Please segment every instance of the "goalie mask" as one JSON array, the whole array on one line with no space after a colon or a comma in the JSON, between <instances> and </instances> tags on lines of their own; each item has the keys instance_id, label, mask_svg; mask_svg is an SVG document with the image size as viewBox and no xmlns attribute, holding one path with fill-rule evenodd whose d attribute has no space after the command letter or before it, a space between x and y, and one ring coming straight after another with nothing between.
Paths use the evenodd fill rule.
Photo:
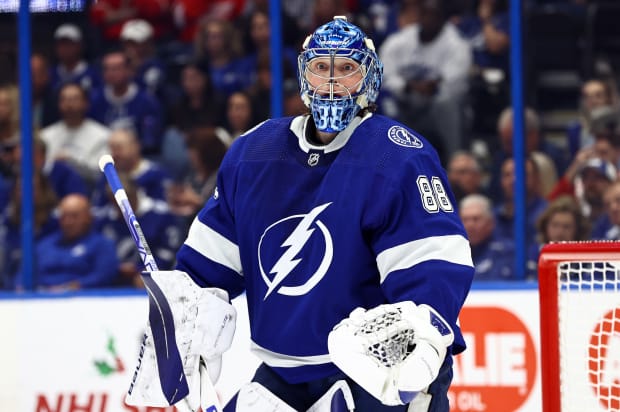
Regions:
<instances>
[{"instance_id":1,"label":"goalie mask","mask_svg":"<svg viewBox=\"0 0 620 412\"><path fill-rule=\"evenodd\" d=\"M320 27L305 40L302 51L298 59L299 71L300 95L305 105L310 109L318 130L324 132L339 132L345 129L358 112L376 101L382 80L383 67L375 51L373 43L358 27L346 21L344 16L336 16L334 20Z\"/></svg>"}]
</instances>

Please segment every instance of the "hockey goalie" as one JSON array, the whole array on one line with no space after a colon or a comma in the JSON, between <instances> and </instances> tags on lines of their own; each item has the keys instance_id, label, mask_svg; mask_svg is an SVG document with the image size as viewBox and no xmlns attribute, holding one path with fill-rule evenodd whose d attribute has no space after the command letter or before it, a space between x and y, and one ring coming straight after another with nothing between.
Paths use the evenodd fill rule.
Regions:
<instances>
[{"instance_id":1,"label":"hockey goalie","mask_svg":"<svg viewBox=\"0 0 620 412\"><path fill-rule=\"evenodd\" d=\"M448 389L452 379L452 357L466 348L457 320L474 274L469 244L437 152L421 134L375 111L384 70L371 41L357 26L338 16L315 30L305 41L298 60L299 94L309 113L264 121L234 141L218 170L216 189L192 223L187 238L177 254L176 271L145 273L150 305L148 328L126 402L138 405L175 405L180 411L268 411L449 412ZM221 356L233 339L236 315L229 300L245 293L248 305L251 350L261 361L253 377L221 409L213 389L221 367Z\"/></svg>"}]
</instances>

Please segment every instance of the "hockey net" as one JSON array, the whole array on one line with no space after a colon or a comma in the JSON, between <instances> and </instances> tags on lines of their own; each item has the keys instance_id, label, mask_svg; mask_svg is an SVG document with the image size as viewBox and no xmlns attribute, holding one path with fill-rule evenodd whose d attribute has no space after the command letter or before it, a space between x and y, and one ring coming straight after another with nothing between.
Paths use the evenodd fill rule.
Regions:
<instances>
[{"instance_id":1,"label":"hockey net","mask_svg":"<svg viewBox=\"0 0 620 412\"><path fill-rule=\"evenodd\" d=\"M543 411L548 412L620 411L620 242L571 242L544 245L539 258L539 274L542 384Z\"/></svg>"}]
</instances>

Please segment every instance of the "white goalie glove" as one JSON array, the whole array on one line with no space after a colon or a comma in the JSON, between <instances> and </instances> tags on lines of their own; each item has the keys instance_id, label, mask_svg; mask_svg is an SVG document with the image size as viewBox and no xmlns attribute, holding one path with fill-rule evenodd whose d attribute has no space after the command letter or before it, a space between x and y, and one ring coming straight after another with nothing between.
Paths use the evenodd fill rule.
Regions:
<instances>
[{"instance_id":1,"label":"white goalie glove","mask_svg":"<svg viewBox=\"0 0 620 412\"><path fill-rule=\"evenodd\" d=\"M141 275L149 296L149 319L140 350L138 361L125 402L130 405L163 407L173 405L183 412L197 411L200 407L204 411L217 411L221 410L213 385L219 376L221 364L221 356L231 345L235 330L236 312L234 308L228 301L228 295L225 291L215 288L199 288L186 272L179 271L155 271Z\"/></svg>"},{"instance_id":2,"label":"white goalie glove","mask_svg":"<svg viewBox=\"0 0 620 412\"><path fill-rule=\"evenodd\" d=\"M328 338L328 347L332 362L369 393L386 405L398 405L410 403L419 392L425 390L437 377L448 347L452 344L454 338L452 328L433 308L427 305L416 306L411 300L394 304L384 304L369 310L358 308L351 312L350 316L334 327Z\"/></svg>"}]
</instances>

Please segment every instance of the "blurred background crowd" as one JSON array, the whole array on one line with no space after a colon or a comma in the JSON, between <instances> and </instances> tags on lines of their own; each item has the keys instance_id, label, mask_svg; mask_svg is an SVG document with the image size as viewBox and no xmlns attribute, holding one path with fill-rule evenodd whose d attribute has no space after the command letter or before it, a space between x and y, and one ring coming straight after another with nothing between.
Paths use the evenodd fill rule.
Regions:
<instances>
[{"instance_id":1,"label":"blurred background crowd","mask_svg":"<svg viewBox=\"0 0 620 412\"><path fill-rule=\"evenodd\" d=\"M132 239L96 162L103 153L111 154L160 269L170 269L191 221L214 189L216 172L227 149L237 137L271 115L270 13L268 0L100 0L60 13L32 14L33 52L31 56L33 116L35 279L38 289L54 291L99 287L140 287L142 265ZM345 15L372 37L386 71L377 111L400 120L429 139L438 150L459 205L459 211L471 242L477 280L518 280L514 268L514 201L513 118L511 95L509 0L288 0L281 3L284 115L291 116L307 112L297 93L297 54L306 35L336 15ZM554 240L620 239L620 116L617 81L620 64L620 2L584 0L523 1L523 46L526 107L525 118L527 279L535 280L540 245ZM20 121L15 12L0 14L0 290L22 290L21 262Z\"/></svg>"}]
</instances>

